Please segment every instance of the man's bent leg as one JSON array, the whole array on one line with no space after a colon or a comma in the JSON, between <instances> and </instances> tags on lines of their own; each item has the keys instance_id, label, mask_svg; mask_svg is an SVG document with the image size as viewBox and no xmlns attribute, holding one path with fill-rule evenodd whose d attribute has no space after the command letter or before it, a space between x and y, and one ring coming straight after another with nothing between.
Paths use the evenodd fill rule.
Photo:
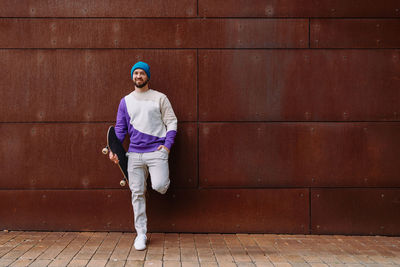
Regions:
<instances>
[{"instance_id":1,"label":"man's bent leg","mask_svg":"<svg viewBox=\"0 0 400 267\"><path fill-rule=\"evenodd\" d=\"M168 152L163 149L150 153L146 153L146 159L145 159L149 169L151 180L152 188L156 191L162 194L166 193L169 187L170 183L169 175L168 156Z\"/></svg>"},{"instance_id":2,"label":"man's bent leg","mask_svg":"<svg viewBox=\"0 0 400 267\"><path fill-rule=\"evenodd\" d=\"M128 164L129 186L132 193L132 203L134 215L134 222L136 231L138 235L145 235L147 232L147 225L146 204L146 200L145 196L146 190L146 181L148 174L147 168L143 162L142 157L143 153L128 153Z\"/></svg>"}]
</instances>

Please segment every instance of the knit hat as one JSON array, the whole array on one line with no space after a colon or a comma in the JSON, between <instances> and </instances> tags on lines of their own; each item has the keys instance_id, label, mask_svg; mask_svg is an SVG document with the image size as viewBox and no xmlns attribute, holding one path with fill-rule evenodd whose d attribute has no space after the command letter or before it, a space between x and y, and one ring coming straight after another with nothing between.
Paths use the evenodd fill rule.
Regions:
<instances>
[{"instance_id":1,"label":"knit hat","mask_svg":"<svg viewBox=\"0 0 400 267\"><path fill-rule=\"evenodd\" d=\"M150 78L150 66L146 63L140 61L133 65L133 66L131 70L131 79L133 76L133 72L137 69L143 69L146 73L148 77L149 80Z\"/></svg>"}]
</instances>

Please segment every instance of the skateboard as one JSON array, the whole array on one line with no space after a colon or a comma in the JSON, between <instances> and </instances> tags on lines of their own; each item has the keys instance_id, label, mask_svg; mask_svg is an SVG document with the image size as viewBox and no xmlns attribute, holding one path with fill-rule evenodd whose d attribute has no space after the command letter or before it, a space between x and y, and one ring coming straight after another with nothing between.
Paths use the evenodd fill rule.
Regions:
<instances>
[{"instance_id":1,"label":"skateboard","mask_svg":"<svg viewBox=\"0 0 400 267\"><path fill-rule=\"evenodd\" d=\"M109 151L110 151L118 156L118 161L119 159L118 165L124 177L123 178L120 182L120 186L125 186L128 181L127 177L128 177L127 167L128 161L125 150L121 143L118 139L115 133L115 129L114 126L110 126L107 132L107 145L106 147L102 149L102 153L106 155L107 155Z\"/></svg>"}]
</instances>

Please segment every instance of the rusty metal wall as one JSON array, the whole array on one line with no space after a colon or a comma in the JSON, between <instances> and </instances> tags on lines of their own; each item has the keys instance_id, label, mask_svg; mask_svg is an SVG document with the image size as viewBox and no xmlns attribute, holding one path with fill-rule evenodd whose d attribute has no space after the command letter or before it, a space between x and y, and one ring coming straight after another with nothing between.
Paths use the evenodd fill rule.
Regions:
<instances>
[{"instance_id":1,"label":"rusty metal wall","mask_svg":"<svg viewBox=\"0 0 400 267\"><path fill-rule=\"evenodd\" d=\"M150 192L148 199L149 231L184 232L235 232L400 235L400 229L400 44L400 7L398 1L346 0L323 1L319 0L228 0L224 1L198 0L110 1L68 0L5 0L0 2L0 171L0 229L21 230L73 230L134 231L129 189L119 187L120 171L101 153L107 127L114 124L119 99L132 90L129 68L138 60L150 62L152 73L151 87L167 94L179 119L177 139L170 158L172 185L166 196Z\"/></svg>"}]
</instances>

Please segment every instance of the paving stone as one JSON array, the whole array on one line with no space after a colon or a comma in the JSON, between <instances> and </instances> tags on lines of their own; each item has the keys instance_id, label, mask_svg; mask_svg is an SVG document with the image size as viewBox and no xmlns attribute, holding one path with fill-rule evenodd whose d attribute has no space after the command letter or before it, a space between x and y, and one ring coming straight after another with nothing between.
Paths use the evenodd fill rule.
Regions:
<instances>
[{"instance_id":1,"label":"paving stone","mask_svg":"<svg viewBox=\"0 0 400 267\"><path fill-rule=\"evenodd\" d=\"M237 265L233 262L229 262L221 261L223 262L218 262L219 267L237 267Z\"/></svg>"},{"instance_id":2,"label":"paving stone","mask_svg":"<svg viewBox=\"0 0 400 267\"><path fill-rule=\"evenodd\" d=\"M257 265L253 264L255 263L249 262L236 262L237 266L240 267L257 267Z\"/></svg>"},{"instance_id":3,"label":"paving stone","mask_svg":"<svg viewBox=\"0 0 400 267\"><path fill-rule=\"evenodd\" d=\"M163 262L161 261L145 261L144 266L145 267L162 267Z\"/></svg>"},{"instance_id":4,"label":"paving stone","mask_svg":"<svg viewBox=\"0 0 400 267\"><path fill-rule=\"evenodd\" d=\"M8 266L13 262L15 261L12 259L1 259L0 257L0 266Z\"/></svg>"},{"instance_id":5,"label":"paving stone","mask_svg":"<svg viewBox=\"0 0 400 267\"><path fill-rule=\"evenodd\" d=\"M107 235L107 233L94 233L80 250L75 256L74 259L81 260L90 260Z\"/></svg>"},{"instance_id":6,"label":"paving stone","mask_svg":"<svg viewBox=\"0 0 400 267\"><path fill-rule=\"evenodd\" d=\"M151 253L148 252L146 255L146 261L162 261L163 259L163 254L161 253L157 254Z\"/></svg>"},{"instance_id":7,"label":"paving stone","mask_svg":"<svg viewBox=\"0 0 400 267\"><path fill-rule=\"evenodd\" d=\"M126 262L125 260L111 259L109 259L106 265L106 267L121 267L125 266Z\"/></svg>"},{"instance_id":8,"label":"paving stone","mask_svg":"<svg viewBox=\"0 0 400 267\"><path fill-rule=\"evenodd\" d=\"M28 266L31 267L41 267L48 266L50 264L51 260L42 260L38 259L34 261Z\"/></svg>"},{"instance_id":9,"label":"paving stone","mask_svg":"<svg viewBox=\"0 0 400 267\"><path fill-rule=\"evenodd\" d=\"M10 267L23 267L27 266L31 264L33 260L27 259L20 259L16 261L11 264Z\"/></svg>"},{"instance_id":10,"label":"paving stone","mask_svg":"<svg viewBox=\"0 0 400 267\"><path fill-rule=\"evenodd\" d=\"M215 262L200 262L200 266L203 267L218 267L218 264Z\"/></svg>"},{"instance_id":11,"label":"paving stone","mask_svg":"<svg viewBox=\"0 0 400 267\"><path fill-rule=\"evenodd\" d=\"M75 259L71 261L70 261L68 265L70 267L83 267L87 265L88 264L88 260L85 260Z\"/></svg>"},{"instance_id":12,"label":"paving stone","mask_svg":"<svg viewBox=\"0 0 400 267\"><path fill-rule=\"evenodd\" d=\"M286 262L287 263L283 262L278 262L273 264L275 265L273 266L278 267L292 267L292 265L291 264Z\"/></svg>"},{"instance_id":13,"label":"paving stone","mask_svg":"<svg viewBox=\"0 0 400 267\"><path fill-rule=\"evenodd\" d=\"M255 265L258 267L273 267L274 265L270 262L255 262Z\"/></svg>"},{"instance_id":14,"label":"paving stone","mask_svg":"<svg viewBox=\"0 0 400 267\"><path fill-rule=\"evenodd\" d=\"M64 267L68 265L70 260L68 259L59 259L57 260L58 259L54 260L47 266L52 267Z\"/></svg>"},{"instance_id":15,"label":"paving stone","mask_svg":"<svg viewBox=\"0 0 400 267\"><path fill-rule=\"evenodd\" d=\"M92 259L97 259L104 260L104 259L108 260L113 252L119 240L122 235L122 233L109 233L99 247L93 256Z\"/></svg>"},{"instance_id":16,"label":"paving stone","mask_svg":"<svg viewBox=\"0 0 400 267\"><path fill-rule=\"evenodd\" d=\"M100 260L92 259L92 261L91 259L87 265L87 267L102 267L106 265L107 264L107 260Z\"/></svg>"},{"instance_id":17,"label":"paving stone","mask_svg":"<svg viewBox=\"0 0 400 267\"><path fill-rule=\"evenodd\" d=\"M136 260L127 260L125 266L126 267L143 267L144 263L144 261Z\"/></svg>"},{"instance_id":18,"label":"paving stone","mask_svg":"<svg viewBox=\"0 0 400 267\"><path fill-rule=\"evenodd\" d=\"M181 264L182 267L197 267L201 266L199 264L199 262L195 261L182 261Z\"/></svg>"},{"instance_id":19,"label":"paving stone","mask_svg":"<svg viewBox=\"0 0 400 267\"><path fill-rule=\"evenodd\" d=\"M111 256L110 259L115 260L126 260L133 245L134 239L133 234L124 234L120 239Z\"/></svg>"},{"instance_id":20,"label":"paving stone","mask_svg":"<svg viewBox=\"0 0 400 267\"><path fill-rule=\"evenodd\" d=\"M168 260L164 260L163 263L163 267L179 267L181 266L181 262L180 261Z\"/></svg>"}]
</instances>

